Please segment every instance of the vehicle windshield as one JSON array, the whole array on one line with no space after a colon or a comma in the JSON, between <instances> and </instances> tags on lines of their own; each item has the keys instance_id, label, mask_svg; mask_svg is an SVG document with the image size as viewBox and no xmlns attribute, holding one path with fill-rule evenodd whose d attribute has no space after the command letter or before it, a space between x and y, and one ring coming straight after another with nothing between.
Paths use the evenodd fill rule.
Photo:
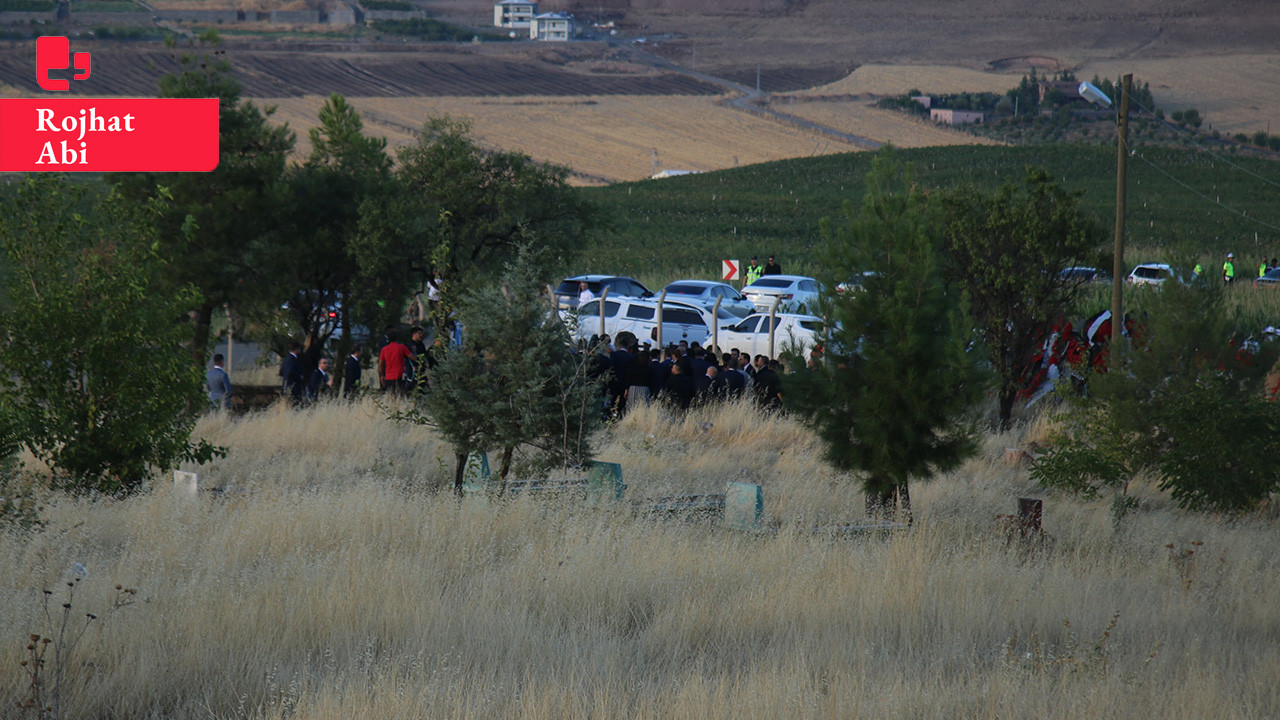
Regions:
<instances>
[{"instance_id":1,"label":"vehicle windshield","mask_svg":"<svg viewBox=\"0 0 1280 720\"><path fill-rule=\"evenodd\" d=\"M556 288L556 294L571 294L575 295L580 292L579 281L565 280ZM601 291L601 282L590 281L586 283L588 287L594 294L599 295Z\"/></svg>"},{"instance_id":2,"label":"vehicle windshield","mask_svg":"<svg viewBox=\"0 0 1280 720\"><path fill-rule=\"evenodd\" d=\"M666 287L667 294L697 295L701 295L705 289L704 287L686 284L673 284Z\"/></svg>"}]
</instances>

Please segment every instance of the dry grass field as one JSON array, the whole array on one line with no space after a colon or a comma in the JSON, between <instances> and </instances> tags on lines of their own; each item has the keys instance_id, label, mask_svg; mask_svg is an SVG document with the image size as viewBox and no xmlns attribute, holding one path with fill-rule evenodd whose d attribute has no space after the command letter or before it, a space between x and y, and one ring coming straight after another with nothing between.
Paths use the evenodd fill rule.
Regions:
<instances>
[{"instance_id":1,"label":"dry grass field","mask_svg":"<svg viewBox=\"0 0 1280 720\"><path fill-rule=\"evenodd\" d=\"M472 120L475 138L484 146L524 152L537 159L573 168L572 183L590 184L643 179L653 174L655 158L660 168L705 171L781 159L853 150L853 146L807 131L723 106L720 98L704 96L646 96L613 95L572 97L416 98L353 98L350 103L362 114L368 134L386 136L392 148L412 143L412 133L430 117L443 114ZM298 154L307 152L305 128L314 125L323 96L263 100L278 107L276 117L298 130Z\"/></svg>"},{"instance_id":2,"label":"dry grass field","mask_svg":"<svg viewBox=\"0 0 1280 720\"><path fill-rule=\"evenodd\" d=\"M1147 485L1136 488L1142 508L1116 525L1106 504L1048 496L1044 522L1053 540L1033 550L1009 543L994 516L1012 511L1015 497L1035 493L1023 469L1003 464L1003 449L1041 426L987 439L981 456L949 475L914 487L918 523L907 533L842 539L812 529L858 518L862 501L849 480L823 466L813 436L789 420L732 407L676 421L642 410L601 437L599 458L623 463L630 501L667 493L717 490L734 478L763 484L767 514L782 524L777 535L749 536L710 524L648 520L622 508L454 497L437 491L448 474L448 452L426 429L394 425L368 403L202 420L198 434L231 447L229 457L201 470L206 481L240 490L223 500L183 498L163 485L126 501L53 500L42 531L0 533L0 695L8 716L29 688L19 667L28 633L45 633L41 589L52 589L56 611L77 561L87 570L73 600L71 631L78 631L85 612L97 615L65 663L62 717L373 719L439 717L606 718L1264 718L1280 713L1279 541L1274 514L1235 521L1176 512ZM117 606L117 584L137 592Z\"/></svg>"}]
</instances>

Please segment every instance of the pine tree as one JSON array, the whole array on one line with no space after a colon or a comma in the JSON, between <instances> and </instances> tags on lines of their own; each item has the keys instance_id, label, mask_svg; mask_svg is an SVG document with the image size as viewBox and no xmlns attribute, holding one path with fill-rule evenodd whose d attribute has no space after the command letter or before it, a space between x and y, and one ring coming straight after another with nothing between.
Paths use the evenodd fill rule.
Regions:
<instances>
[{"instance_id":1,"label":"pine tree","mask_svg":"<svg viewBox=\"0 0 1280 720\"><path fill-rule=\"evenodd\" d=\"M788 377L788 403L824 440L826 460L839 470L863 473L869 511L876 515L895 505L910 518L909 480L952 468L974 451L974 425L963 418L982 392L982 375L965 349L966 331L958 300L941 275L942 234L938 216L921 189L913 183L910 167L899 168L889 152L877 157L867 178L868 190L859 213L847 202L841 223L824 218L818 256L826 288L864 274L863 289L820 298L830 333L823 361Z\"/></svg>"},{"instance_id":2,"label":"pine tree","mask_svg":"<svg viewBox=\"0 0 1280 720\"><path fill-rule=\"evenodd\" d=\"M591 458L590 436L600 422L592 401L599 393L586 374L586 357L573 353L568 332L550 300L542 292L546 285L538 270L536 253L524 245L497 284L479 285L461 300L458 312L463 328L463 345L447 347L439 356L438 364L430 372L430 387L421 396L418 407L401 417L435 426L454 448L456 461L454 487L460 493L467 456L475 451L501 451L498 475L503 490L517 449L524 449L540 466L578 467Z\"/></svg>"}]
</instances>

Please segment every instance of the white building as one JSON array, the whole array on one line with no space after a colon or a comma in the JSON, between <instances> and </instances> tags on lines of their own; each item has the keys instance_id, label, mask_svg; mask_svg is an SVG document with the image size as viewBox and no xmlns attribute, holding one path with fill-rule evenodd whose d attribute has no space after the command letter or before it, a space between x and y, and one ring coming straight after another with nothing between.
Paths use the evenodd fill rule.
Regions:
<instances>
[{"instance_id":1,"label":"white building","mask_svg":"<svg viewBox=\"0 0 1280 720\"><path fill-rule=\"evenodd\" d=\"M576 29L572 17L563 13L543 13L533 17L530 26L530 36L532 40L547 41L569 41L575 34Z\"/></svg>"},{"instance_id":2,"label":"white building","mask_svg":"<svg viewBox=\"0 0 1280 720\"><path fill-rule=\"evenodd\" d=\"M516 28L530 28L532 20L537 12L537 4L528 0L502 0L494 5L494 23L495 27Z\"/></svg>"}]
</instances>

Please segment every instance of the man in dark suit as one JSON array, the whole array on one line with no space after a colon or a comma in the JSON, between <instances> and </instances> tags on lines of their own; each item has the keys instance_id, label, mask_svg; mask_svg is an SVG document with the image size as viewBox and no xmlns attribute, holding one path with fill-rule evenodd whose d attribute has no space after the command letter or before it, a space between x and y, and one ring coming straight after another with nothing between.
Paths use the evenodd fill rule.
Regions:
<instances>
[{"instance_id":1,"label":"man in dark suit","mask_svg":"<svg viewBox=\"0 0 1280 720\"><path fill-rule=\"evenodd\" d=\"M303 397L303 390L304 384L299 356L300 346L296 341L291 341L288 346L289 351L283 358L279 374L282 380L282 389L284 397L295 407L301 404Z\"/></svg>"},{"instance_id":2,"label":"man in dark suit","mask_svg":"<svg viewBox=\"0 0 1280 720\"><path fill-rule=\"evenodd\" d=\"M687 411L696 392L696 386L693 378L687 374L687 365L677 362L672 365L672 374L666 381L660 396L665 403L674 410L681 412Z\"/></svg>"},{"instance_id":3,"label":"man in dark suit","mask_svg":"<svg viewBox=\"0 0 1280 720\"><path fill-rule=\"evenodd\" d=\"M782 270L780 264L777 263L774 256L770 255L768 261L763 270L762 275L778 275L782 274Z\"/></svg>"},{"instance_id":4,"label":"man in dark suit","mask_svg":"<svg viewBox=\"0 0 1280 720\"><path fill-rule=\"evenodd\" d=\"M229 377L223 367L224 359L222 354L215 354L213 358L213 367L206 374L206 382L208 389L208 398L212 407L218 410L228 409L232 390Z\"/></svg>"},{"instance_id":5,"label":"man in dark suit","mask_svg":"<svg viewBox=\"0 0 1280 720\"><path fill-rule=\"evenodd\" d=\"M306 387L306 395L308 403L312 404L328 395L332 387L332 378L329 373L330 359L321 357L316 368L312 373Z\"/></svg>"},{"instance_id":6,"label":"man in dark suit","mask_svg":"<svg viewBox=\"0 0 1280 720\"><path fill-rule=\"evenodd\" d=\"M758 406L763 409L777 410L782 406L781 392L781 384L778 373L774 368L774 363L761 354L755 357L756 371L753 388Z\"/></svg>"},{"instance_id":7,"label":"man in dark suit","mask_svg":"<svg viewBox=\"0 0 1280 720\"><path fill-rule=\"evenodd\" d=\"M718 368L713 365L708 365L704 375L700 376L696 383L696 398L698 403L702 405L708 405L725 398L727 384L725 379L720 376Z\"/></svg>"},{"instance_id":8,"label":"man in dark suit","mask_svg":"<svg viewBox=\"0 0 1280 720\"><path fill-rule=\"evenodd\" d=\"M344 368L344 376L343 396L349 399L353 397L360 382L362 371L360 359L361 346L357 345L353 349L350 355L346 358Z\"/></svg>"}]
</instances>

